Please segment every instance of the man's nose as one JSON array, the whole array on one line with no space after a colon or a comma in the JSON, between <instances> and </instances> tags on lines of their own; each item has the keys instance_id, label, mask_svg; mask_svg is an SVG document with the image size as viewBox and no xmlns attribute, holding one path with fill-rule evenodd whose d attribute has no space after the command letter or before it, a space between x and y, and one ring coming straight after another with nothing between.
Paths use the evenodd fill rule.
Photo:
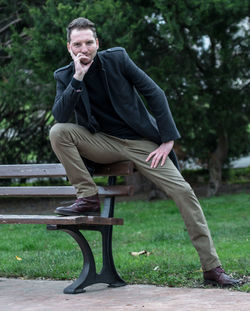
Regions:
<instances>
[{"instance_id":1,"label":"man's nose","mask_svg":"<svg viewBox=\"0 0 250 311\"><path fill-rule=\"evenodd\" d=\"M82 44L81 49L81 53L85 54L87 51L87 46L84 44Z\"/></svg>"}]
</instances>

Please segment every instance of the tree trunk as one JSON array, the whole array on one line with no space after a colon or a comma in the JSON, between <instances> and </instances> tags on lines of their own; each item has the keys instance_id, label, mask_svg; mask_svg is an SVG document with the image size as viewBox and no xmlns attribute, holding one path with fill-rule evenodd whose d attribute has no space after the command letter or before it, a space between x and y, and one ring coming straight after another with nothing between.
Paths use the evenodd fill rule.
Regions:
<instances>
[{"instance_id":1,"label":"tree trunk","mask_svg":"<svg viewBox=\"0 0 250 311\"><path fill-rule=\"evenodd\" d=\"M211 154L208 165L209 173L209 182L207 194L209 197L215 195L218 191L221 184L222 176L222 166L224 161L227 156L228 152L228 140L227 133L225 132L221 134L220 133L216 150Z\"/></svg>"}]
</instances>

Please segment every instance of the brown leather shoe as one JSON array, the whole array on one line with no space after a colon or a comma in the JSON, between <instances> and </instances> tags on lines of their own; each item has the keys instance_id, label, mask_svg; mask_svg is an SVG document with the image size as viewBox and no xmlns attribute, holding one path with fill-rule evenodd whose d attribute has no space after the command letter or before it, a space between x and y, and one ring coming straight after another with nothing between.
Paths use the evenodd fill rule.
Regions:
<instances>
[{"instance_id":1,"label":"brown leather shoe","mask_svg":"<svg viewBox=\"0 0 250 311\"><path fill-rule=\"evenodd\" d=\"M94 216L99 216L100 214L100 201L98 195L98 194L91 196L77 199L75 203L69 206L63 207L58 207L54 212L57 214L67 216L85 215L85 216L89 215Z\"/></svg>"},{"instance_id":2,"label":"brown leather shoe","mask_svg":"<svg viewBox=\"0 0 250 311\"><path fill-rule=\"evenodd\" d=\"M240 285L238 280L232 278L228 275L225 272L222 268L221 266L215 268L210 270L203 273L204 279L204 284L207 285L211 284L212 285L218 285L223 287L230 286L235 286Z\"/></svg>"}]
</instances>

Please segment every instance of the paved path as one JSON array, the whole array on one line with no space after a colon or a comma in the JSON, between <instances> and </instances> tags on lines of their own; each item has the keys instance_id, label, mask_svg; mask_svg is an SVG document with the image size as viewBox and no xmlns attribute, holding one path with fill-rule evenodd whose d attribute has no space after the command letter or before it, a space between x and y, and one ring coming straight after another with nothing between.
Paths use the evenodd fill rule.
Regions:
<instances>
[{"instance_id":1,"label":"paved path","mask_svg":"<svg viewBox=\"0 0 250 311\"><path fill-rule=\"evenodd\" d=\"M220 311L246 311L250 310L250 294L224 289L199 289L158 287L149 285L130 285L118 288L107 288L106 285L97 285L89 287L85 293L74 295L66 295L62 293L63 289L71 283L67 281L33 280L10 279L0 278L0 311L63 311L67 310L72 311L78 311L82 310L87 311L104 311L114 310L118 311L122 310L127 311L141 310L146 311L180 311L208 311L213 310Z\"/></svg>"}]
</instances>

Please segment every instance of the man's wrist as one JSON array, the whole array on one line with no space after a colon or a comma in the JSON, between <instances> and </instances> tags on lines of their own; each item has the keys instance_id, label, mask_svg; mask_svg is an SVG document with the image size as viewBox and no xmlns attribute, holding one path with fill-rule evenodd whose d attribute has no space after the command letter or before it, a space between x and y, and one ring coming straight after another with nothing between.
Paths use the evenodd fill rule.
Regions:
<instances>
[{"instance_id":1,"label":"man's wrist","mask_svg":"<svg viewBox=\"0 0 250 311\"><path fill-rule=\"evenodd\" d=\"M74 74L73 78L81 82L83 79L84 75L80 75L80 76L76 74Z\"/></svg>"},{"instance_id":2,"label":"man's wrist","mask_svg":"<svg viewBox=\"0 0 250 311\"><path fill-rule=\"evenodd\" d=\"M173 144L174 146L174 140L170 140L172 141L162 142L165 144Z\"/></svg>"},{"instance_id":3,"label":"man's wrist","mask_svg":"<svg viewBox=\"0 0 250 311\"><path fill-rule=\"evenodd\" d=\"M78 91L78 92L82 90L82 81L78 80L73 77L71 83L72 87L77 91Z\"/></svg>"}]
</instances>

